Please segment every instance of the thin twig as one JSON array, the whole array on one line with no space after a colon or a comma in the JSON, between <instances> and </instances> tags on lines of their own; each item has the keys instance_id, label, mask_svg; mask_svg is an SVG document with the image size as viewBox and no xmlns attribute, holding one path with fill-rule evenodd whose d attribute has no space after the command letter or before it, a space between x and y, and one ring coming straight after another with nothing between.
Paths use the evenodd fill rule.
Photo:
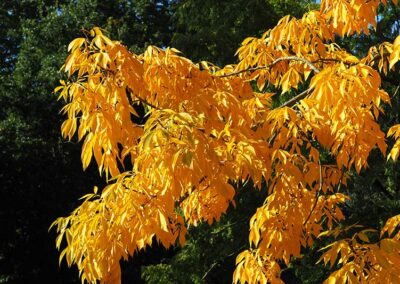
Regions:
<instances>
[{"instance_id":1,"label":"thin twig","mask_svg":"<svg viewBox=\"0 0 400 284\"><path fill-rule=\"evenodd\" d=\"M290 60L296 61L300 61L308 65L315 73L319 73L321 71L315 67L315 65L308 60L307 59L295 56L290 56L288 57L282 57L275 60L272 64L272 66L276 64L281 61L292 61Z\"/></svg>"},{"instance_id":2,"label":"thin twig","mask_svg":"<svg viewBox=\"0 0 400 284\"><path fill-rule=\"evenodd\" d=\"M308 89L297 95L280 106L281 107L291 107L296 104L299 100L303 99L311 92L311 88Z\"/></svg>"},{"instance_id":3,"label":"thin twig","mask_svg":"<svg viewBox=\"0 0 400 284\"><path fill-rule=\"evenodd\" d=\"M137 97L139 101L155 109L160 110L161 110L160 108L150 103L146 100L137 95L135 95L136 99Z\"/></svg>"},{"instance_id":4,"label":"thin twig","mask_svg":"<svg viewBox=\"0 0 400 284\"><path fill-rule=\"evenodd\" d=\"M399 91L400 85L399 83L393 95L393 98L396 96Z\"/></svg>"},{"instance_id":5,"label":"thin twig","mask_svg":"<svg viewBox=\"0 0 400 284\"><path fill-rule=\"evenodd\" d=\"M268 69L272 67L278 63L282 61L300 61L308 65L315 73L319 73L321 71L317 69L313 63L306 59L295 56L289 56L287 57L282 57L277 59L270 64L269 65L254 67L230 73L224 75L220 75L217 77L228 77L240 74L242 73L255 71L263 69Z\"/></svg>"},{"instance_id":6,"label":"thin twig","mask_svg":"<svg viewBox=\"0 0 400 284\"><path fill-rule=\"evenodd\" d=\"M136 94L133 93L133 90L131 88L127 87L128 92L132 94L134 94L135 97L142 103L147 105L155 109L160 110L162 109L158 107L153 104L142 98Z\"/></svg>"},{"instance_id":7,"label":"thin twig","mask_svg":"<svg viewBox=\"0 0 400 284\"><path fill-rule=\"evenodd\" d=\"M244 246L241 246L238 250L234 251L231 253L227 255L221 259L215 261L202 277L201 281L202 280L205 280L208 275L212 270L220 261L232 256L235 254L236 254L243 249L244 249Z\"/></svg>"},{"instance_id":8,"label":"thin twig","mask_svg":"<svg viewBox=\"0 0 400 284\"><path fill-rule=\"evenodd\" d=\"M333 58L320 58L312 62L314 65L314 63L323 62L321 63L331 62L342 63L348 66L349 67L354 66L360 63L361 61L362 60L358 60L358 62L352 62L344 61L339 59Z\"/></svg>"},{"instance_id":9,"label":"thin twig","mask_svg":"<svg viewBox=\"0 0 400 284\"><path fill-rule=\"evenodd\" d=\"M211 266L206 272L203 276L201 280L205 280L208 275L212 270L218 263L218 261L217 261L215 262L211 265Z\"/></svg>"},{"instance_id":10,"label":"thin twig","mask_svg":"<svg viewBox=\"0 0 400 284\"><path fill-rule=\"evenodd\" d=\"M320 173L320 182L319 189L316 191L315 196L315 201L311 210L306 219L303 223L303 227L308 222L311 216L317 205L319 197L319 195L322 190L323 183L322 176L322 166L320 160L318 161L319 165Z\"/></svg>"}]
</instances>

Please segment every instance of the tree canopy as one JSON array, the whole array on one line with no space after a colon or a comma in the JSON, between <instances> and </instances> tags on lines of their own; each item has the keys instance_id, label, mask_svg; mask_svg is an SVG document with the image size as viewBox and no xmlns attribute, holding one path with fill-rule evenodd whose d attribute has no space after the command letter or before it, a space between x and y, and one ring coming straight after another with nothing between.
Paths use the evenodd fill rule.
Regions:
<instances>
[{"instance_id":1,"label":"tree canopy","mask_svg":"<svg viewBox=\"0 0 400 284\"><path fill-rule=\"evenodd\" d=\"M397 229L400 219L398 215L392 217L380 228L365 228L358 225L340 226L345 217L344 208L351 196L344 191L353 168L357 175L368 166L368 158L376 148L390 160L398 160L400 145L400 124L392 126L385 135L378 120L391 98L382 87L382 77L394 71L400 55L400 35L393 43L383 42L371 47L364 57L360 58L338 45L339 39L355 34L369 34L369 28L375 26L378 6L389 1L339 1L321 0L320 9L307 12L300 18L286 16L260 38L248 37L237 51L239 62L222 68L207 62L194 63L172 48L148 47L144 53L134 54L119 42L110 40L98 27L86 32L84 37L73 40L68 47L70 54L63 67L69 78L54 90L67 102L61 111L68 116L61 127L63 136L71 139L77 131L79 141L84 139L81 158L85 169L94 158L100 171L110 183L102 190L85 195L83 203L68 217L59 218L55 223L58 231L57 248L66 239L67 245L60 254L68 263L77 265L83 280L109 283L118 282L120 277L120 259L126 258L156 241L167 247L185 243L187 228L203 222L212 223L220 218L235 201L236 188L250 180L256 189L268 188L263 204L259 206L250 220L249 247L237 256L233 282L251 283L260 282L281 283L281 271L295 258L301 258L301 251L311 247L321 239L326 238L332 241L323 251L319 261L334 268L326 281L335 283L378 282L385 280L398 283L400 236ZM264 91L270 84L282 95L289 93L292 97L276 107L271 103L276 94ZM386 136L394 138L394 145L388 150ZM341 237L348 231L354 232L351 237Z\"/></svg>"},{"instance_id":2,"label":"tree canopy","mask_svg":"<svg viewBox=\"0 0 400 284\"><path fill-rule=\"evenodd\" d=\"M55 115L62 106L62 102L56 102L50 94L59 80L59 68L67 55L68 42L82 34L81 29L89 30L94 26L102 26L115 39L123 42L132 51L142 53L147 45L177 46L189 57L199 60L208 60L222 64L234 58L234 52L245 35L255 35L265 28L273 27L280 17L288 13L298 16L309 6L294 0L286 1L269 0L253 1L251 6L246 4L246 11L237 8L237 1L212 1L203 6L196 5L198 1L183 1L123 0L119 1L75 0L25 0L15 1L5 0L0 3L0 103L0 158L2 162L0 169L1 182L0 191L0 222L2 229L0 241L0 283L6 282L19 283L34 282L75 283L79 282L76 269L68 269L65 261L59 266L57 262L57 252L53 249L54 231L48 234L48 227L56 217L66 215L81 202L77 199L95 184L102 188L104 182L102 177L98 177L96 166L92 164L83 174L79 157L80 143L62 140L59 136L60 115ZM194 252L190 257L197 258L195 263L203 262L193 274L180 275L200 279L214 262L218 262L205 279L230 279L234 266L234 251L243 246L248 229L246 216L261 203L256 191L254 195L242 193L243 203L237 194L237 203L247 205L249 210L237 210L212 227L204 226L198 227L191 233L188 245L183 249L176 247L166 250L156 245L138 254L122 266L122 281L140 281L140 271L146 265L158 263L162 258L176 257L183 260L181 267L188 267L192 260L181 258L189 248ZM212 252L212 245L221 244L221 249L233 255L224 259L215 253L203 258L203 252ZM174 36L179 33L179 37L191 35L203 43L197 48L191 44L195 39L175 41ZM230 233L231 218L239 218L244 221ZM195 238L206 238L209 229L215 237L205 241ZM202 19L184 15L196 15L196 9L201 9ZM204 31L208 29L218 32L218 36L211 36ZM215 14L224 12L224 18L215 19ZM225 58L221 52L223 45L228 51ZM227 27L230 21L236 27L228 29L218 27ZM157 273L152 273L153 280L158 278ZM222 34L231 41L224 40ZM147 276L142 277L148 282Z\"/></svg>"}]
</instances>

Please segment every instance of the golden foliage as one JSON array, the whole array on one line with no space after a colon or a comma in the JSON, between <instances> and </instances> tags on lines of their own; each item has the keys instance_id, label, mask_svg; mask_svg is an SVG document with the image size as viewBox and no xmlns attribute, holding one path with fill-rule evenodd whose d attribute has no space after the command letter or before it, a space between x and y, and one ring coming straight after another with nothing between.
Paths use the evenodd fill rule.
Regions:
<instances>
[{"instance_id":1,"label":"golden foliage","mask_svg":"<svg viewBox=\"0 0 400 284\"><path fill-rule=\"evenodd\" d=\"M151 46L142 54L134 54L121 44L106 37L99 28L94 28L86 37L73 40L68 47L70 54L63 67L71 80L54 89L67 103L61 111L68 116L61 128L63 136L70 139L77 133L79 141L83 139L82 154L83 168L87 168L93 157L101 174L105 172L109 185L100 192L86 195L82 204L70 216L54 221L58 231L57 248L66 239L67 245L61 253L60 260L65 257L69 265L77 264L83 281L110 283L118 282L120 275L119 261L157 241L168 247L177 243L184 244L187 227L205 221L210 224L219 218L235 200L235 184L251 179L256 187L268 184L269 195L250 221L249 248L238 256L234 282L249 283L263 282L280 283L280 264L289 264L292 257L301 257L301 250L313 245L315 239L327 235L339 235L335 224L344 219L340 206L349 198L338 189L347 182L347 170L355 168L358 173L367 166L368 156L375 146L385 155L387 148L385 136L377 122L383 103L390 103L389 95L381 88L380 72L388 73L399 60L400 39L373 47L365 58L359 59L336 44L335 37L368 32L368 28L375 25L376 9L382 1L342 0L321 0L321 10L308 12L300 20L287 16L260 38L246 38L238 51L239 63L221 68L205 62L195 64L172 48L162 49ZM389 236L371 244L365 230L355 234L353 238L334 241L321 258L326 265L338 263L342 266L327 279L327 283L379 282L389 275L394 282L399 280L395 272L400 266L398 233L390 237L399 224L399 217L389 220L381 234L388 232ZM292 92L307 84L308 89L278 108L272 108L271 101L273 94L262 92L266 84L272 84L284 93ZM397 140L388 157L397 160L400 147L400 126L396 125L387 132ZM333 164L321 165L320 150L327 152L335 160ZM146 117L144 124L140 124L139 106L144 108ZM253 91L253 81L259 92ZM130 162L134 166L125 168Z\"/></svg>"}]
</instances>

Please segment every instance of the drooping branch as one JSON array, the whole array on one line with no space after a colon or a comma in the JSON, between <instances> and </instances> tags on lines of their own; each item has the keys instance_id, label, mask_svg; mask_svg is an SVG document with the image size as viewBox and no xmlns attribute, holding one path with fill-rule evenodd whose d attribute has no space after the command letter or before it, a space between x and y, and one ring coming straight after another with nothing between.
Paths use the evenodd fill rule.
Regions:
<instances>
[{"instance_id":1,"label":"drooping branch","mask_svg":"<svg viewBox=\"0 0 400 284\"><path fill-rule=\"evenodd\" d=\"M319 73L321 71L317 68L316 68L314 64L308 60L307 59L295 56L289 56L287 57L282 57L277 59L270 64L269 65L254 67L230 73L218 76L219 77L228 77L238 75L246 72L250 72L259 70L272 68L273 66L282 61L299 61L304 63L308 65L315 73Z\"/></svg>"}]
</instances>

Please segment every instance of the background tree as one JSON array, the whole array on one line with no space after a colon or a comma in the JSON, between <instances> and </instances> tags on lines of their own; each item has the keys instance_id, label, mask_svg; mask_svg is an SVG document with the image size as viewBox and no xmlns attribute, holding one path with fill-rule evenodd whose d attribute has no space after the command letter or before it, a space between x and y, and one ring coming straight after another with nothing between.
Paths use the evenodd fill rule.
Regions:
<instances>
[{"instance_id":1,"label":"background tree","mask_svg":"<svg viewBox=\"0 0 400 284\"><path fill-rule=\"evenodd\" d=\"M287 0L283 1L269 0L255 0L247 1L243 0L233 1L201 1L186 0L182 1L176 1L173 17L175 30L172 38L171 45L181 51L194 61L199 61L203 60L213 62L222 66L236 61L235 52L244 38L250 36L256 36L275 25L282 16L286 15L301 16L306 9L310 9L314 5L312 1L295 1Z\"/></svg>"},{"instance_id":2,"label":"background tree","mask_svg":"<svg viewBox=\"0 0 400 284\"><path fill-rule=\"evenodd\" d=\"M54 235L48 235L48 226L57 216L67 214L76 206L79 196L95 183L102 184L95 168L91 168L83 175L79 155L79 145L62 141L59 137L60 116L55 115L61 106L51 95L59 77L59 69L67 53L67 43L80 34L82 29L89 29L96 25L103 26L136 51L149 44L167 45L171 39L170 8L167 1L40 1L35 0L11 1L4 0L0 4L0 106L0 158L2 162L0 166L0 212L1 233L0 256L0 282L11 283L41 282L68 283L78 282L75 271L66 270L66 265L58 266L58 257L54 250ZM158 259L154 254L137 262ZM141 276L137 267L136 274L130 276L137 279Z\"/></svg>"}]
</instances>

